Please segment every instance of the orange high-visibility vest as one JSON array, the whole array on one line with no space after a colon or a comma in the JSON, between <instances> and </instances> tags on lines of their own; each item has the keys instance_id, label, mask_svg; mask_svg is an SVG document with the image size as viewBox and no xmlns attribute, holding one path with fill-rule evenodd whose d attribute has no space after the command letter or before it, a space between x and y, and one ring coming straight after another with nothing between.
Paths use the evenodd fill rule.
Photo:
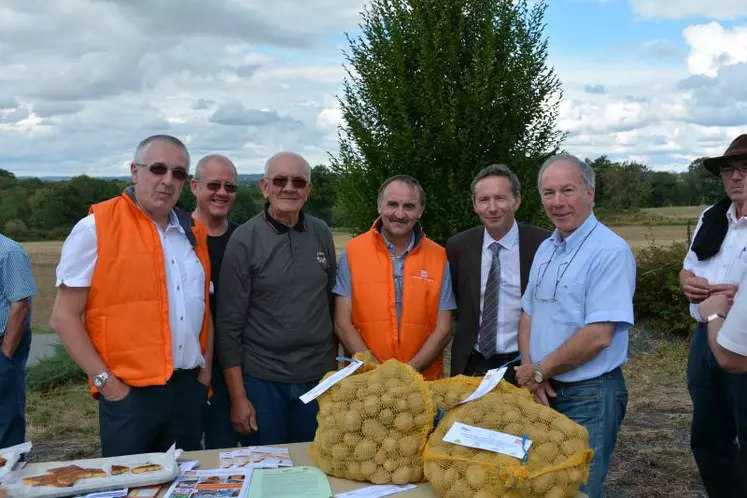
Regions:
<instances>
[{"instance_id":1,"label":"orange high-visibility vest","mask_svg":"<svg viewBox=\"0 0 747 498\"><path fill-rule=\"evenodd\" d=\"M424 236L417 238L414 248L404 259L401 324L398 330L397 323L393 265L386 244L375 223L371 230L352 239L345 246L351 274L352 292L352 322L371 352L382 362L394 358L404 363L409 361L420 349L435 327L438 314L442 281L447 258L445 249ZM426 380L434 380L443 377L443 353L422 372Z\"/></svg>"},{"instance_id":2,"label":"orange high-visibility vest","mask_svg":"<svg viewBox=\"0 0 747 498\"><path fill-rule=\"evenodd\" d=\"M85 315L85 326L94 347L112 374L130 386L140 387L166 384L173 372L172 348L166 275L163 252L159 233L154 223L125 192L121 196L93 205L90 209L95 218L98 256L89 291ZM203 356L207 348L209 325L209 299L210 263L207 246L207 229L190 217L194 239L192 244L205 272L205 311L199 337ZM95 395L96 390L91 384L91 393Z\"/></svg>"}]
</instances>

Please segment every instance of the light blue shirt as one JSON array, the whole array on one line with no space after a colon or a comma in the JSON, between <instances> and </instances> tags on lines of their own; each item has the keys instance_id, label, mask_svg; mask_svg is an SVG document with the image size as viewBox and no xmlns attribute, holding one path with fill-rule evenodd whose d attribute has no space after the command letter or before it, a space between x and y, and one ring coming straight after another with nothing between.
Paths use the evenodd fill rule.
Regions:
<instances>
[{"instance_id":1,"label":"light blue shirt","mask_svg":"<svg viewBox=\"0 0 747 498\"><path fill-rule=\"evenodd\" d=\"M406 256L414 249L415 238L414 233L411 237L410 242L407 248L400 256L396 256L395 249L393 245L382 234L392 261L395 289L395 303L398 326L399 328L402 311L402 295L403 285L404 263ZM332 291L334 294L349 298L352 298L352 289L351 274L348 259L345 251L343 251L338 262L338 266L335 285ZM456 301L453 292L449 265L447 260L445 266L440 293L439 308L440 311L452 310L456 309Z\"/></svg>"},{"instance_id":2,"label":"light blue shirt","mask_svg":"<svg viewBox=\"0 0 747 498\"><path fill-rule=\"evenodd\" d=\"M558 381L573 382L595 378L614 369L627 361L628 333L634 322L633 297L635 291L636 265L631 249L623 239L597 220L593 213L563 242L557 230L540 245L534 258L527 287L522 299L522 308L532 319L530 338L530 355L533 362L541 361L570 339L580 329L595 322L615 322L615 329L611 344L590 361L576 368L555 377Z\"/></svg>"},{"instance_id":3,"label":"light blue shirt","mask_svg":"<svg viewBox=\"0 0 747 498\"><path fill-rule=\"evenodd\" d=\"M18 243L0 234L0 336L5 335L11 304L29 297L29 306L31 306L31 296L37 293L30 261L28 255ZM32 313L28 313L26 319L26 328L30 327Z\"/></svg>"}]
</instances>

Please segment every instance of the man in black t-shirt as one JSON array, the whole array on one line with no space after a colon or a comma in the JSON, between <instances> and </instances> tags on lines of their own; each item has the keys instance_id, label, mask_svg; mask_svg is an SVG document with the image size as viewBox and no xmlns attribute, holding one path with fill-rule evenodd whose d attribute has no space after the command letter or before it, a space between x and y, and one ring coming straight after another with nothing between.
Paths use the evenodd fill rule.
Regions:
<instances>
[{"instance_id":1,"label":"man in black t-shirt","mask_svg":"<svg viewBox=\"0 0 747 498\"><path fill-rule=\"evenodd\" d=\"M217 293L219 286L220 268L229 238L238 225L228 220L228 215L234 203L237 189L237 172L235 166L227 157L215 153L202 158L197 162L194 177L191 181L191 189L196 199L196 208L192 216L209 228L207 242L211 265L211 286L210 305L211 315L215 325ZM216 357L213 361L212 384L213 396L209 401L203 423L206 449L228 448L238 446L238 436L233 427L230 416L230 405L225 380Z\"/></svg>"}]
</instances>

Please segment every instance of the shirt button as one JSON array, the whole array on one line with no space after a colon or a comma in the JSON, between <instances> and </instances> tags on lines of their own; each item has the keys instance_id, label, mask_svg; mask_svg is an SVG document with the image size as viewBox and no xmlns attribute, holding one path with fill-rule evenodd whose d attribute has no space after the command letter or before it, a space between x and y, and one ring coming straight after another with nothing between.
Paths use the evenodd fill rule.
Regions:
<instances>
[{"instance_id":1,"label":"shirt button","mask_svg":"<svg viewBox=\"0 0 747 498\"><path fill-rule=\"evenodd\" d=\"M184 317L182 315L180 318L180 321L183 321Z\"/></svg>"},{"instance_id":2,"label":"shirt button","mask_svg":"<svg viewBox=\"0 0 747 498\"><path fill-rule=\"evenodd\" d=\"M174 264L174 260L172 258L171 263Z\"/></svg>"},{"instance_id":3,"label":"shirt button","mask_svg":"<svg viewBox=\"0 0 747 498\"><path fill-rule=\"evenodd\" d=\"M177 286L176 290L179 291L180 290L180 286Z\"/></svg>"}]
</instances>

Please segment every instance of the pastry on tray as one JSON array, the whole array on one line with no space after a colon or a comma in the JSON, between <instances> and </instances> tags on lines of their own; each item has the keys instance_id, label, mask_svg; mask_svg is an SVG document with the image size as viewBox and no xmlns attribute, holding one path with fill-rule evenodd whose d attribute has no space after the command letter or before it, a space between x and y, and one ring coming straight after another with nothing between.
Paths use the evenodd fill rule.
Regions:
<instances>
[{"instance_id":1,"label":"pastry on tray","mask_svg":"<svg viewBox=\"0 0 747 498\"><path fill-rule=\"evenodd\" d=\"M4 467L6 465L7 461L7 459L1 456L0 457L0 468Z\"/></svg>"},{"instance_id":2,"label":"pastry on tray","mask_svg":"<svg viewBox=\"0 0 747 498\"><path fill-rule=\"evenodd\" d=\"M132 474L138 474L157 471L164 469L161 465L155 464L148 464L138 466L131 469Z\"/></svg>"},{"instance_id":3,"label":"pastry on tray","mask_svg":"<svg viewBox=\"0 0 747 498\"><path fill-rule=\"evenodd\" d=\"M114 476L123 474L131 472L130 471L130 467L121 465L112 465L111 468L111 475Z\"/></svg>"},{"instance_id":4,"label":"pastry on tray","mask_svg":"<svg viewBox=\"0 0 747 498\"><path fill-rule=\"evenodd\" d=\"M102 469L96 468L83 468L76 465L70 465L68 466L48 469L45 474L34 476L26 477L22 479L24 485L36 487L73 487L79 479L108 477L107 472Z\"/></svg>"}]
</instances>

